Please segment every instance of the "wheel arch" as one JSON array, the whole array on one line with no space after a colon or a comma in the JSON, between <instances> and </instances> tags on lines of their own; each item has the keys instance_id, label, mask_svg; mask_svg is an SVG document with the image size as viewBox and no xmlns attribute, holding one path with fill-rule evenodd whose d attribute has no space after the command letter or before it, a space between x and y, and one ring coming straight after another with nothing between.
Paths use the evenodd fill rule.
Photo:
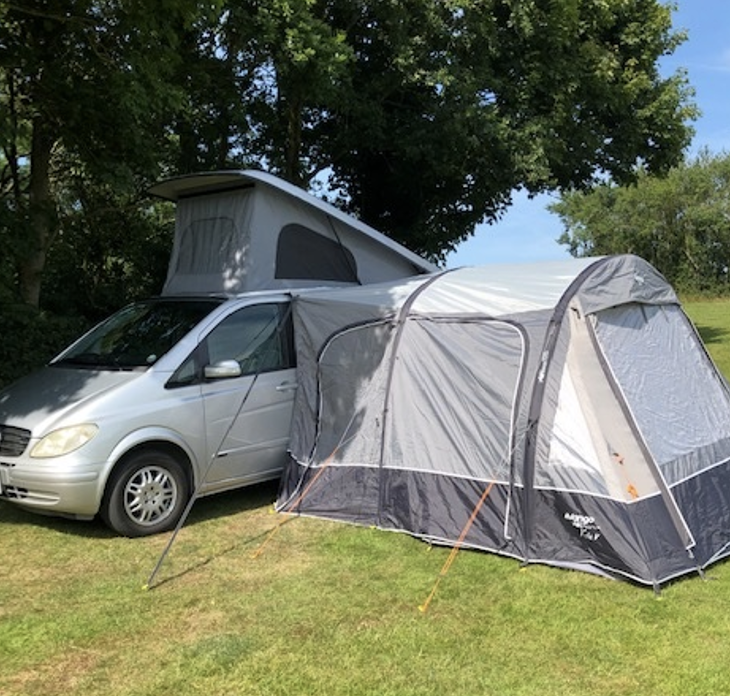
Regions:
<instances>
[{"instance_id":1,"label":"wheel arch","mask_svg":"<svg viewBox=\"0 0 730 696\"><path fill-rule=\"evenodd\" d=\"M110 470L106 479L99 509L99 515L106 525L119 534L133 538L167 531L177 524L193 491L192 483L194 479L189 460L183 449L165 440L156 441L152 440L139 443L125 451ZM134 479L134 489L128 488ZM151 479L148 471L154 471Z\"/></svg>"},{"instance_id":2,"label":"wheel arch","mask_svg":"<svg viewBox=\"0 0 730 696\"><path fill-rule=\"evenodd\" d=\"M119 457L110 471L110 475L107 478L107 484L116 469L122 464L134 456L143 451L161 451L166 453L173 457L182 465L187 477L191 492L195 485L195 478L190 458L184 449L177 444L166 440L152 440L139 443L127 450Z\"/></svg>"},{"instance_id":3,"label":"wheel arch","mask_svg":"<svg viewBox=\"0 0 730 696\"><path fill-rule=\"evenodd\" d=\"M116 447L110 458L111 464L105 473L100 498L100 508L104 505L109 494L110 484L113 480L116 471L129 459L144 451L162 451L175 458L183 468L191 492L195 490L197 479L194 454L177 438L171 438L162 433L149 433L142 437L127 437Z\"/></svg>"}]
</instances>

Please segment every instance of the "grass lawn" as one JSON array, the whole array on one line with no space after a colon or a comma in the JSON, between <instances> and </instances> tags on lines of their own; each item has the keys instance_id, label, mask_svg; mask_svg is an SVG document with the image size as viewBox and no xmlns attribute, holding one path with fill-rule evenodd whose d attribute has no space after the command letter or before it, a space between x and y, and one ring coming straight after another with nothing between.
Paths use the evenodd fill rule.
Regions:
<instances>
[{"instance_id":1,"label":"grass lawn","mask_svg":"<svg viewBox=\"0 0 730 696\"><path fill-rule=\"evenodd\" d=\"M103 694L145 696L230 695L467 696L616 696L725 695L730 689L727 663L730 645L730 562L712 567L706 581L694 576L665 586L659 598L649 589L579 573L534 566L522 570L516 561L476 552L461 552L426 614L417 610L429 593L449 552L398 534L309 519L295 519L282 526L257 559L251 556L280 518L271 512L276 486L267 485L199 501L150 590L143 588L169 537L130 540L112 536L101 524L49 519L25 513L0 501L0 694L38 696ZM685 305L721 369L730 375L730 301L701 301Z\"/></svg>"}]
</instances>

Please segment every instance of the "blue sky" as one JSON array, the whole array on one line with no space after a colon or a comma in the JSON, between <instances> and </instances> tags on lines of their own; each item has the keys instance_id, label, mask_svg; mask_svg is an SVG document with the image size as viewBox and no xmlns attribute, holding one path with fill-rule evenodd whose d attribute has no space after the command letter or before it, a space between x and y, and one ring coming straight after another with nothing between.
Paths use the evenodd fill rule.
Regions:
<instances>
[{"instance_id":1,"label":"blue sky","mask_svg":"<svg viewBox=\"0 0 730 696\"><path fill-rule=\"evenodd\" d=\"M694 100L703 113L693 125L696 131L691 147L692 155L705 147L713 153L730 152L730 0L677 0L677 9L673 14L673 27L688 31L688 38L673 55L662 59L662 71L669 75L681 66L687 70L690 83L696 92ZM531 200L521 194L517 194L510 209L496 225L480 225L473 237L463 243L447 259L448 267L508 262L524 262L559 259L568 255L564 248L555 241L563 230L559 219L545 208L554 199L546 194Z\"/></svg>"}]
</instances>

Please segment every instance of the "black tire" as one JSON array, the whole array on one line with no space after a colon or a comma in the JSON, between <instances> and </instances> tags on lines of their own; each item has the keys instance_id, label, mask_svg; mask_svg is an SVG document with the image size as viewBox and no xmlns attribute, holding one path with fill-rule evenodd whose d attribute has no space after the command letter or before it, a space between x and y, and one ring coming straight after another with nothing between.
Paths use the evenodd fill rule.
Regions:
<instances>
[{"instance_id":1,"label":"black tire","mask_svg":"<svg viewBox=\"0 0 730 696\"><path fill-rule=\"evenodd\" d=\"M100 513L105 523L118 534L129 537L147 536L170 530L178 523L190 496L190 485L184 469L178 460L169 453L158 450L144 450L132 455L118 464L108 482Z\"/></svg>"}]
</instances>

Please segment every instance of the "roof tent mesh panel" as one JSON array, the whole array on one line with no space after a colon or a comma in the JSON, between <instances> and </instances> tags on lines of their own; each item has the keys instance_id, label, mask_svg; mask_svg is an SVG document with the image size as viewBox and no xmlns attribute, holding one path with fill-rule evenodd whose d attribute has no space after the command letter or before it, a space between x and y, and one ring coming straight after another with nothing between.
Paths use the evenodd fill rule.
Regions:
<instances>
[{"instance_id":1,"label":"roof tent mesh panel","mask_svg":"<svg viewBox=\"0 0 730 696\"><path fill-rule=\"evenodd\" d=\"M180 234L180 253L177 264L176 271L181 274L200 273L213 273L221 270L225 264L223 260L230 257L234 248L234 239L235 227L232 219L228 217L212 217L210 218L193 220Z\"/></svg>"},{"instance_id":2,"label":"roof tent mesh panel","mask_svg":"<svg viewBox=\"0 0 730 696\"><path fill-rule=\"evenodd\" d=\"M247 273L247 261L251 246L251 218L253 210L253 198L250 190L231 192L179 200L177 204L175 241L163 294L186 292L239 291Z\"/></svg>"}]
</instances>

